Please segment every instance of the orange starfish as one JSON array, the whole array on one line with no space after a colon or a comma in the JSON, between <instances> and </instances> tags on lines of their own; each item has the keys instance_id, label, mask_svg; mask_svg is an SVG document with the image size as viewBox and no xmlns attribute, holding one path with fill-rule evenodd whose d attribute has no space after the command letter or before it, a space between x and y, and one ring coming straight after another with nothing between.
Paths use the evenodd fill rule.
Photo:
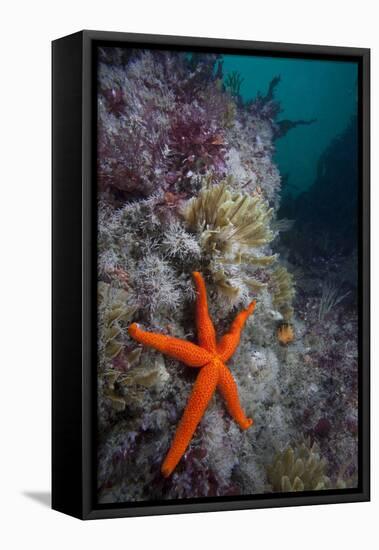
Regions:
<instances>
[{"instance_id":1,"label":"orange starfish","mask_svg":"<svg viewBox=\"0 0 379 550\"><path fill-rule=\"evenodd\" d=\"M198 294L196 309L196 316L199 346L187 341L156 333L143 331L134 322L128 329L130 336L137 341L184 363L188 366L201 368L183 415L177 429L170 449L161 468L162 474L166 477L170 476L186 450L217 386L225 400L228 411L242 429L247 429L253 424L253 420L246 417L240 404L237 387L233 377L225 363L233 354L238 345L243 327L249 315L253 313L256 304L254 300L247 308L238 314L231 326L230 332L226 334L217 342L214 326L208 312L208 308L205 284L200 273L194 271L193 275Z\"/></svg>"}]
</instances>

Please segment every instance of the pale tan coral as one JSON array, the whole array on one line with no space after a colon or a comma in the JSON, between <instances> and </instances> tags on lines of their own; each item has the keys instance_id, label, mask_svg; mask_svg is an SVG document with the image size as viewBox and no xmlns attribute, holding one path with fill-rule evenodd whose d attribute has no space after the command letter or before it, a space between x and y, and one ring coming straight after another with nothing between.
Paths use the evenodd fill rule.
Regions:
<instances>
[{"instance_id":1,"label":"pale tan coral","mask_svg":"<svg viewBox=\"0 0 379 550\"><path fill-rule=\"evenodd\" d=\"M200 232L202 245L210 251L216 250L224 255L232 252L233 259L241 252L241 248L250 247L258 248L270 242L274 235L270 228L270 223L273 212L266 201L257 195L253 197L247 194L239 193L232 193L228 188L228 180L216 185L206 185L200 192L198 196L189 200L184 211L185 219L191 228ZM236 250L232 250L235 244Z\"/></svg>"},{"instance_id":2,"label":"pale tan coral","mask_svg":"<svg viewBox=\"0 0 379 550\"><path fill-rule=\"evenodd\" d=\"M122 350L123 344L120 338L123 332L124 324L129 322L135 312L135 308L127 305L128 301L128 293L123 289L115 288L101 281L98 285L98 297L99 327L99 344L104 353L105 361L109 361L116 357Z\"/></svg>"},{"instance_id":3,"label":"pale tan coral","mask_svg":"<svg viewBox=\"0 0 379 550\"><path fill-rule=\"evenodd\" d=\"M213 268L212 272L214 281L223 294L231 299L233 299L237 297L240 291L239 286L233 283L225 272L224 268L222 266L218 266Z\"/></svg>"},{"instance_id":4,"label":"pale tan coral","mask_svg":"<svg viewBox=\"0 0 379 550\"><path fill-rule=\"evenodd\" d=\"M243 264L250 265L254 268L270 266L276 259L276 255L265 255L262 250L275 237L270 227L273 211L259 193L253 196L248 194L231 190L231 179L227 179L218 184L213 184L209 177L198 195L188 201L183 212L189 228L198 233L201 249L212 259L209 265L209 269L218 288L227 298L233 301L241 294L241 286L231 272L231 268ZM255 284L254 278L245 278L248 280L239 282L255 290L264 287L258 280Z\"/></svg>"},{"instance_id":5,"label":"pale tan coral","mask_svg":"<svg viewBox=\"0 0 379 550\"><path fill-rule=\"evenodd\" d=\"M122 372L115 369L110 369L103 373L104 390L103 390L105 398L110 400L112 407L117 411L121 411L125 410L126 406L142 402L144 397L144 391L154 389L159 390L164 386L169 377L163 358L157 359L148 365L139 365L142 348L137 348L125 356L130 367L138 366L138 368L132 368L126 372Z\"/></svg>"},{"instance_id":6,"label":"pale tan coral","mask_svg":"<svg viewBox=\"0 0 379 550\"><path fill-rule=\"evenodd\" d=\"M274 460L273 464L266 467L268 479L273 491L278 492L291 492L313 490L321 490L330 488L330 481L325 472L327 462L320 455L319 447L314 443L311 447L309 440L297 444L293 447L289 446L282 452L278 453Z\"/></svg>"},{"instance_id":7,"label":"pale tan coral","mask_svg":"<svg viewBox=\"0 0 379 550\"><path fill-rule=\"evenodd\" d=\"M251 278L245 278L244 281L247 285L253 292L257 293L261 291L267 287L267 283L263 283L255 279Z\"/></svg>"},{"instance_id":8,"label":"pale tan coral","mask_svg":"<svg viewBox=\"0 0 379 550\"><path fill-rule=\"evenodd\" d=\"M285 321L289 321L293 315L293 311L292 302L295 295L294 281L292 276L284 266L279 266L272 272L273 290L273 306L278 309L282 315Z\"/></svg>"}]
</instances>

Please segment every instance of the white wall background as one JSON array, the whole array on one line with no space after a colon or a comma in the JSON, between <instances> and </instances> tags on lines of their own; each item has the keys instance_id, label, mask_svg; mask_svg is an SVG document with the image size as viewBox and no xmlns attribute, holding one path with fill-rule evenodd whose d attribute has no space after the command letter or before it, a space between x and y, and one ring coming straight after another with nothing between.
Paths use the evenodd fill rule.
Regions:
<instances>
[{"instance_id":1,"label":"white wall background","mask_svg":"<svg viewBox=\"0 0 379 550\"><path fill-rule=\"evenodd\" d=\"M177 548L181 550L210 548L260 548L301 549L378 547L378 454L377 449L378 389L374 384L373 399L373 502L369 503L282 509L98 521L84 523L52 511L44 503L50 484L50 40L84 28L91 29L232 38L255 40L372 47L373 153L372 185L373 189L373 356L377 350L375 334L379 328L378 259L376 240L379 226L377 176L378 123L377 114L379 34L374 0L320 0L309 2L302 0L220 0L216 1L196 0L143 0L139 1L113 0L16 1L2 3L0 10L1 30L0 83L1 181L0 204L1 347L0 402L1 441L0 462L0 544L4 549L23 548L55 549L80 548ZM375 385L377 364L373 361L372 367Z\"/></svg>"}]
</instances>

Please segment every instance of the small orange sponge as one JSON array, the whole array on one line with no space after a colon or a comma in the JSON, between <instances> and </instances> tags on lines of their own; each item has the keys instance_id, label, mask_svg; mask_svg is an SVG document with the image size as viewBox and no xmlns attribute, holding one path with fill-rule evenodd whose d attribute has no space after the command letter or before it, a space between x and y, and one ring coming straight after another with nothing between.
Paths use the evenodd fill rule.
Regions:
<instances>
[{"instance_id":1,"label":"small orange sponge","mask_svg":"<svg viewBox=\"0 0 379 550\"><path fill-rule=\"evenodd\" d=\"M283 323L278 329L277 333L277 337L279 341L282 345L288 345L288 344L293 342L294 340L294 332L293 328L290 324L286 323Z\"/></svg>"}]
</instances>

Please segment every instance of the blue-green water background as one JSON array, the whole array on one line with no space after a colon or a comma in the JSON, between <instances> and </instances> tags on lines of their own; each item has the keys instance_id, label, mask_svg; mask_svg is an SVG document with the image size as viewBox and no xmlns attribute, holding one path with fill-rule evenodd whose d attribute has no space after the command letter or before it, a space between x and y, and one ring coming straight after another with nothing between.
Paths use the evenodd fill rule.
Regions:
<instances>
[{"instance_id":1,"label":"blue-green water background","mask_svg":"<svg viewBox=\"0 0 379 550\"><path fill-rule=\"evenodd\" d=\"M299 126L289 131L287 135L276 141L276 151L274 159L278 166L282 176L288 176L287 188L282 189L284 194L288 191L294 194L307 190L315 180L318 160L331 141L345 129L353 115L357 114L357 92L358 68L356 63L352 62L307 60L284 58L225 55L223 59L223 69L224 77L235 70L244 78L240 92L244 101L252 99L260 92L264 95L267 91L270 82L274 76L280 75L281 80L275 92L275 97L280 103L282 110L277 120L288 119L293 120L317 118L317 122L307 126Z\"/></svg>"}]
</instances>

